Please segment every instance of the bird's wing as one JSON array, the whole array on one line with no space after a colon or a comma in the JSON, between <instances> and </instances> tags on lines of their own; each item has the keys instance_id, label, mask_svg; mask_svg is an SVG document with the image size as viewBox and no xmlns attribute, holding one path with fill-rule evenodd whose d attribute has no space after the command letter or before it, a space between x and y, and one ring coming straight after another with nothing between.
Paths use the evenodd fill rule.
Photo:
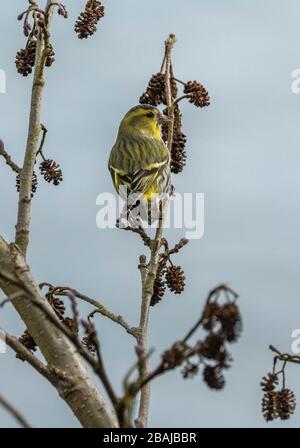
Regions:
<instances>
[{"instance_id":1,"label":"bird's wing","mask_svg":"<svg viewBox=\"0 0 300 448\"><path fill-rule=\"evenodd\" d=\"M131 140L123 138L117 141L112 149L109 160L109 168L116 190L119 191L120 185L126 186L129 193L134 192L147 192L155 182L161 170L169 164L169 152L163 141L148 139Z\"/></svg>"}]
</instances>

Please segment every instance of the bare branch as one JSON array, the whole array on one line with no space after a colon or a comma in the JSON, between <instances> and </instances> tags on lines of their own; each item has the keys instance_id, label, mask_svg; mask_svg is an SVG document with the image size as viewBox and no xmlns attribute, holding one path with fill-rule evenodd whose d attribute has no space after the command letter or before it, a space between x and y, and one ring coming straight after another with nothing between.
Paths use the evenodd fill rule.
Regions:
<instances>
[{"instance_id":1,"label":"bare branch","mask_svg":"<svg viewBox=\"0 0 300 448\"><path fill-rule=\"evenodd\" d=\"M7 298L3 300L0 302L0 308L3 308L6 304L7 303L11 302L9 301L11 300Z\"/></svg>"},{"instance_id":2,"label":"bare branch","mask_svg":"<svg viewBox=\"0 0 300 448\"><path fill-rule=\"evenodd\" d=\"M135 228L135 227L128 226L124 227L120 227L122 230L131 231L140 235L145 245L146 246L150 247L151 243L151 239L147 234L145 230L141 227L140 226Z\"/></svg>"},{"instance_id":3,"label":"bare branch","mask_svg":"<svg viewBox=\"0 0 300 448\"><path fill-rule=\"evenodd\" d=\"M131 336L137 337L138 329L134 327L132 327L124 320L122 316L116 315L109 310L99 301L79 292L79 291L67 286L58 286L54 287L48 283L40 283L40 288L47 286L51 288L51 292L55 295L62 296L67 296L70 291L76 298L77 298L92 305L96 308L92 313L99 313L104 316L123 327L127 333L133 335Z\"/></svg>"},{"instance_id":4,"label":"bare branch","mask_svg":"<svg viewBox=\"0 0 300 448\"><path fill-rule=\"evenodd\" d=\"M50 305L41 293L40 289L34 280L24 258L16 245L8 245L0 236L0 286L17 310L27 327L29 334L33 337L54 373L63 372L67 379L63 387L57 387L59 394L66 402L84 427L112 427L117 426L116 420L88 374L78 353L85 349L79 342L80 351L70 339L70 331L57 317ZM85 357L92 356L84 351ZM84 402L84 408L80 405Z\"/></svg>"},{"instance_id":5,"label":"bare branch","mask_svg":"<svg viewBox=\"0 0 300 448\"><path fill-rule=\"evenodd\" d=\"M89 335L90 339L92 339L96 354L97 359L95 365L91 367L93 367L95 371L99 376L102 383L115 409L119 418L119 401L115 393L109 378L106 371L103 360L99 340L97 336L94 324L91 321L91 317L93 316L93 312L88 318L88 323L82 322L86 330Z\"/></svg>"},{"instance_id":6,"label":"bare branch","mask_svg":"<svg viewBox=\"0 0 300 448\"><path fill-rule=\"evenodd\" d=\"M185 94L179 97L175 100L174 99L173 106L177 104L181 101L185 99L191 98L192 95L190 94Z\"/></svg>"},{"instance_id":7,"label":"bare branch","mask_svg":"<svg viewBox=\"0 0 300 448\"><path fill-rule=\"evenodd\" d=\"M49 381L53 384L57 381L50 369L46 366L23 345L16 337L9 334L4 330L0 329L5 333L5 340L8 346L16 353L17 353L20 358L27 362L39 373L43 376Z\"/></svg>"},{"instance_id":8,"label":"bare branch","mask_svg":"<svg viewBox=\"0 0 300 448\"><path fill-rule=\"evenodd\" d=\"M42 124L41 123L40 128L41 126L42 136L38 151L37 151L36 155L40 154L43 160L45 160L45 158L43 152L43 148L45 143L46 135L48 131L44 125Z\"/></svg>"},{"instance_id":9,"label":"bare branch","mask_svg":"<svg viewBox=\"0 0 300 448\"><path fill-rule=\"evenodd\" d=\"M5 398L0 393L0 404L14 417L23 428L31 428L31 426L27 420L21 413L21 412Z\"/></svg>"},{"instance_id":10,"label":"bare branch","mask_svg":"<svg viewBox=\"0 0 300 448\"><path fill-rule=\"evenodd\" d=\"M118 400L108 379L101 356L99 343L96 337L94 339L97 356L97 361L85 348L78 337L77 332L74 332L61 322L51 308L50 308L42 301L36 300L33 294L29 299L38 309L44 313L48 320L68 338L74 345L81 356L87 361L99 378L106 390L116 411L118 410ZM76 320L77 318L77 310L74 297L69 289L66 294L71 299L73 312ZM22 277L19 278L22 283L22 286L27 290L30 295L31 289L29 285L22 281Z\"/></svg>"},{"instance_id":11,"label":"bare branch","mask_svg":"<svg viewBox=\"0 0 300 448\"><path fill-rule=\"evenodd\" d=\"M32 177L37 153L40 129L41 106L43 89L45 84L44 75L45 62L47 57L48 51L47 44L45 35L49 35L53 9L49 7L53 4L53 0L47 0L46 10L48 10L47 17L46 30L47 34L40 32L37 42L33 83L27 142L24 160L20 176L20 189L18 211L18 215L16 227L16 242L26 257L26 254L29 241L29 232L31 204Z\"/></svg>"},{"instance_id":12,"label":"bare branch","mask_svg":"<svg viewBox=\"0 0 300 448\"><path fill-rule=\"evenodd\" d=\"M155 236L155 240L151 242L151 253L149 266L146 265L146 260L141 257L139 269L141 273L142 287L142 299L140 317L140 322L139 326L141 331L137 340L139 348L141 351L141 357L140 370L142 377L146 378L149 374L148 360L146 355L148 351L147 342L147 336L150 304L153 293L154 284L159 262L159 252L162 240L164 225L165 213L167 208L167 204L161 204L160 217ZM172 145L174 121L174 113L172 104L171 81L172 71L171 54L173 46L176 40L172 33L165 43L165 53L162 67L165 67L166 74L165 81L166 96L167 100L168 115L170 119L168 130L168 148L171 152ZM142 387L138 417L137 422L139 426L147 427L147 423L150 403L150 384L149 382Z\"/></svg>"},{"instance_id":13,"label":"bare branch","mask_svg":"<svg viewBox=\"0 0 300 448\"><path fill-rule=\"evenodd\" d=\"M171 86L172 68L171 52L176 41L176 38L174 34L171 34L165 43L166 67L166 90L167 106L168 116L170 120L168 127L168 141L167 143L169 151L171 152L173 139L174 119L174 110L172 94Z\"/></svg>"},{"instance_id":14,"label":"bare branch","mask_svg":"<svg viewBox=\"0 0 300 448\"><path fill-rule=\"evenodd\" d=\"M270 344L269 349L277 354L275 357L277 360L290 363L300 364L300 356L294 355L292 355L288 353L283 353L281 352L276 348L272 345L271 346Z\"/></svg>"},{"instance_id":15,"label":"bare branch","mask_svg":"<svg viewBox=\"0 0 300 448\"><path fill-rule=\"evenodd\" d=\"M21 169L17 164L13 162L10 155L5 150L3 141L0 138L0 157L1 155L4 159L6 163L12 170L14 172L18 174L21 170Z\"/></svg>"}]
</instances>

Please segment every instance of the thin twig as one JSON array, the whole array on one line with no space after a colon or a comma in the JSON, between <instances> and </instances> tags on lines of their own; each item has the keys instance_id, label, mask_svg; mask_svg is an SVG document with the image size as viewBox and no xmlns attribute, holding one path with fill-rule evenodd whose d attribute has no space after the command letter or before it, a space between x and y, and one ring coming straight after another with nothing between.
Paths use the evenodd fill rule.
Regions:
<instances>
[{"instance_id":1,"label":"thin twig","mask_svg":"<svg viewBox=\"0 0 300 448\"><path fill-rule=\"evenodd\" d=\"M275 359L278 360L285 362L300 364L300 356L294 355L292 355L288 353L283 353L281 352L276 348L272 345L270 345L269 348L272 351L278 354L275 357Z\"/></svg>"},{"instance_id":2,"label":"thin twig","mask_svg":"<svg viewBox=\"0 0 300 448\"><path fill-rule=\"evenodd\" d=\"M48 283L42 283L39 285L41 289L46 286L51 288L51 292L55 295L63 296L67 296L70 291L75 297L88 303L94 306L97 309L93 312L97 312L121 326L125 329L127 333L137 338L138 329L129 325L120 315L116 315L110 311L101 303L99 301L81 293L73 288L66 286L60 286L54 287Z\"/></svg>"},{"instance_id":3,"label":"thin twig","mask_svg":"<svg viewBox=\"0 0 300 448\"><path fill-rule=\"evenodd\" d=\"M201 325L204 319L204 312L194 325L189 331L186 335L182 340L183 342L187 342L196 331Z\"/></svg>"},{"instance_id":4,"label":"thin twig","mask_svg":"<svg viewBox=\"0 0 300 448\"><path fill-rule=\"evenodd\" d=\"M0 308L3 308L6 304L7 303L11 302L9 301L11 300L7 298L3 300L0 302Z\"/></svg>"},{"instance_id":5,"label":"thin twig","mask_svg":"<svg viewBox=\"0 0 300 448\"><path fill-rule=\"evenodd\" d=\"M176 38L174 34L170 34L170 35L165 44L166 52L166 92L167 106L168 116L170 120L168 126L168 140L167 145L170 152L171 152L173 140L174 118L174 108L172 94L171 84L172 70L172 66L171 53L174 45L176 41Z\"/></svg>"},{"instance_id":6,"label":"thin twig","mask_svg":"<svg viewBox=\"0 0 300 448\"><path fill-rule=\"evenodd\" d=\"M25 347L15 336L8 334L5 330L1 329L1 330L5 335L5 341L8 346L23 360L28 362L36 371L44 377L51 383L57 387L58 379L49 368L45 365Z\"/></svg>"},{"instance_id":7,"label":"thin twig","mask_svg":"<svg viewBox=\"0 0 300 448\"><path fill-rule=\"evenodd\" d=\"M79 329L79 314L76 301L75 299L75 295L72 291L68 291L66 295L70 300L71 304L72 316L73 325L72 323L72 332L77 335L78 335Z\"/></svg>"},{"instance_id":8,"label":"thin twig","mask_svg":"<svg viewBox=\"0 0 300 448\"><path fill-rule=\"evenodd\" d=\"M174 80L179 83L185 86L187 84L185 82L177 78L173 77Z\"/></svg>"},{"instance_id":9,"label":"thin twig","mask_svg":"<svg viewBox=\"0 0 300 448\"><path fill-rule=\"evenodd\" d=\"M120 422L119 405L119 400L115 393L108 375L105 368L103 360L99 341L97 337L95 337L94 340L98 365L97 368L97 372L108 395L114 407L119 420Z\"/></svg>"},{"instance_id":10,"label":"thin twig","mask_svg":"<svg viewBox=\"0 0 300 448\"><path fill-rule=\"evenodd\" d=\"M141 362L142 354L140 350L137 345L136 350L137 351L138 351L137 355L138 359L128 370L123 380L123 387L125 391L127 389L129 385L129 381L132 374L137 370L139 370L139 377L141 377L142 376L140 370L141 366ZM146 358L149 359L154 352L154 351L153 347L146 355Z\"/></svg>"},{"instance_id":11,"label":"thin twig","mask_svg":"<svg viewBox=\"0 0 300 448\"><path fill-rule=\"evenodd\" d=\"M5 398L0 393L0 404L14 417L23 428L31 428L31 426L27 420L17 408L13 405Z\"/></svg>"},{"instance_id":12,"label":"thin twig","mask_svg":"<svg viewBox=\"0 0 300 448\"><path fill-rule=\"evenodd\" d=\"M135 228L135 227L128 226L120 227L122 230L131 231L140 235L145 245L146 246L150 247L151 243L151 239L147 234L144 228L140 226Z\"/></svg>"},{"instance_id":13,"label":"thin twig","mask_svg":"<svg viewBox=\"0 0 300 448\"><path fill-rule=\"evenodd\" d=\"M39 148L36 154L36 157L39 153L44 161L45 159L43 152L43 149L46 137L46 135L48 131L44 125L42 123L41 126L42 136Z\"/></svg>"},{"instance_id":14,"label":"thin twig","mask_svg":"<svg viewBox=\"0 0 300 448\"><path fill-rule=\"evenodd\" d=\"M173 106L177 104L184 99L192 97L191 96L191 94L185 94L175 99L173 103Z\"/></svg>"},{"instance_id":15,"label":"thin twig","mask_svg":"<svg viewBox=\"0 0 300 448\"><path fill-rule=\"evenodd\" d=\"M4 159L6 163L12 170L14 172L18 174L20 173L21 169L17 164L12 161L11 157L7 152L4 147L4 145L1 139L0 140L0 157L1 155Z\"/></svg>"}]
</instances>

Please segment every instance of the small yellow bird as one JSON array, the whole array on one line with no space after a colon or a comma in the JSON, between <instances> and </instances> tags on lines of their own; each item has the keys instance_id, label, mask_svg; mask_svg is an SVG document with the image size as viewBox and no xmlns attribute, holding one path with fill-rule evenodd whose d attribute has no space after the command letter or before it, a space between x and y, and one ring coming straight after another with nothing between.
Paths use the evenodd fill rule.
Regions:
<instances>
[{"instance_id":1,"label":"small yellow bird","mask_svg":"<svg viewBox=\"0 0 300 448\"><path fill-rule=\"evenodd\" d=\"M154 195L170 192L170 180L171 176L170 165L170 154L168 149L162 139L161 130L161 124L168 121L168 117L164 116L157 108L149 105L139 105L129 110L124 117L121 122L116 142L113 147L110 154L108 165L115 188L122 198L126 200L131 195L134 195L139 201L148 203ZM122 193L122 187L127 189L127 198Z\"/></svg>"}]
</instances>

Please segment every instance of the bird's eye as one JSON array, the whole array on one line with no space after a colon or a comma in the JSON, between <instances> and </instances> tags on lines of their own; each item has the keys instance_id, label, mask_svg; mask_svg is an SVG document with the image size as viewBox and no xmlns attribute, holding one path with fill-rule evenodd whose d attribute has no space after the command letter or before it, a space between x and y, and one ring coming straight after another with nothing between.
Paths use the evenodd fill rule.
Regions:
<instances>
[{"instance_id":1,"label":"bird's eye","mask_svg":"<svg viewBox=\"0 0 300 448\"><path fill-rule=\"evenodd\" d=\"M145 115L149 118L153 118L154 117L154 113L153 112L149 112Z\"/></svg>"}]
</instances>

